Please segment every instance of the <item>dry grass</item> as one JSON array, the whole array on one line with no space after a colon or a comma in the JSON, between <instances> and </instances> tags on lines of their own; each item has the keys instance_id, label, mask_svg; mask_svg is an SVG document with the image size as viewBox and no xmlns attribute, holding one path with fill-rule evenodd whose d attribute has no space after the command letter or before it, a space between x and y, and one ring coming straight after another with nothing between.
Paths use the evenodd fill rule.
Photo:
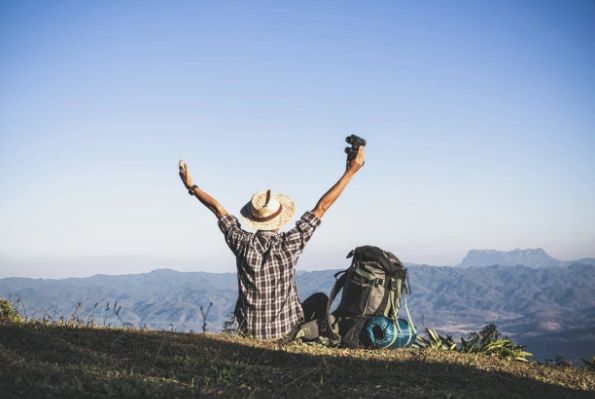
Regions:
<instances>
[{"instance_id":1,"label":"dry grass","mask_svg":"<svg viewBox=\"0 0 595 399\"><path fill-rule=\"evenodd\" d=\"M503 360L477 355L466 355L451 351L413 349L409 350L355 350L315 347L297 343L282 344L221 335L88 327L62 326L38 322L0 324L0 396L10 398L105 398L118 397L141 398L238 397L273 398L374 398L595 398L595 372L584 367L566 368Z\"/></svg>"}]
</instances>

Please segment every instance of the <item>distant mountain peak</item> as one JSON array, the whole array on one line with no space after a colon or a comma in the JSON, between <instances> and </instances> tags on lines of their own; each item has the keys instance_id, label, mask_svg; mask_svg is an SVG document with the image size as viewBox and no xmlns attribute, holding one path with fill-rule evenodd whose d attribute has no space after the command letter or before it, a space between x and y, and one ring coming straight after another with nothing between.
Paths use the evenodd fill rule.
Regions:
<instances>
[{"instance_id":1,"label":"distant mountain peak","mask_svg":"<svg viewBox=\"0 0 595 399\"><path fill-rule=\"evenodd\" d=\"M167 275L178 274L179 272L175 270L168 268L158 268L160 269L155 269L150 272L150 274L163 275Z\"/></svg>"},{"instance_id":2,"label":"distant mountain peak","mask_svg":"<svg viewBox=\"0 0 595 399\"><path fill-rule=\"evenodd\" d=\"M459 266L461 267L480 266L490 266L494 265L511 266L522 265L533 268L555 266L560 266L562 262L550 256L540 247L535 249L517 249L510 251L500 251L491 249L487 249L477 250L479 249L470 250Z\"/></svg>"}]
</instances>

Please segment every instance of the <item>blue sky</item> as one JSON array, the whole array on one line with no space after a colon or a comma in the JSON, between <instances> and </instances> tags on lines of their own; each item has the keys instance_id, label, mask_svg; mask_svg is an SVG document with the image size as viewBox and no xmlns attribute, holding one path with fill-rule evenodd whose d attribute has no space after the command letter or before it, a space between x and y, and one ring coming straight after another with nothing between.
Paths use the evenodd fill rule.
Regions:
<instances>
[{"instance_id":1,"label":"blue sky","mask_svg":"<svg viewBox=\"0 0 595 399\"><path fill-rule=\"evenodd\" d=\"M595 2L587 1L350 1L298 2L0 1L0 278L13 276L55 278L146 272L163 266L183 271L234 271L234 259L224 242L213 215L185 192L176 171L180 157L189 163L195 182L236 215L252 194L266 188L289 195L296 201L296 217L310 209L343 172L345 136L354 133L367 139L366 164L327 214L297 266L304 270L348 267L344 255L355 246L370 244L390 250L406 262L457 265L470 249L544 248L551 256L567 261L595 255Z\"/></svg>"}]
</instances>

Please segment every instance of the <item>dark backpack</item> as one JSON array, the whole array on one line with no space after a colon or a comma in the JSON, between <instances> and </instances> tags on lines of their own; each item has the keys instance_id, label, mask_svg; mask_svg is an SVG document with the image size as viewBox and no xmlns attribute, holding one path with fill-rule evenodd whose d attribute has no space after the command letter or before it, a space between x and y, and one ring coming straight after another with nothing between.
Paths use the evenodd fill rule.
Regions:
<instances>
[{"instance_id":1,"label":"dark backpack","mask_svg":"<svg viewBox=\"0 0 595 399\"><path fill-rule=\"evenodd\" d=\"M350 252L346 258L353 257L351 265L348 269L335 274L336 281L332 288L328 297L321 293L316 293L305 301L303 305L307 322L300 326L295 337L304 341L323 341L327 344L355 348L378 348L409 347L415 340L416 332L404 299L408 322L398 318L402 299L410 290L408 282L407 270L396 256L375 246L361 246ZM342 289L342 295L338 306L331 314L330 309L335 298ZM322 307L327 312L320 312ZM314 313L311 309L317 309Z\"/></svg>"}]
</instances>

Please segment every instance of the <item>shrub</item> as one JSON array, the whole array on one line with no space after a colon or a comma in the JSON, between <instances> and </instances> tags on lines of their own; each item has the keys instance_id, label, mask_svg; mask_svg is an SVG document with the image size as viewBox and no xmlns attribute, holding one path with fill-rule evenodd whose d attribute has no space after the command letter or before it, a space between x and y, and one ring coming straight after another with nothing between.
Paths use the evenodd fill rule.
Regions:
<instances>
[{"instance_id":1,"label":"shrub","mask_svg":"<svg viewBox=\"0 0 595 399\"><path fill-rule=\"evenodd\" d=\"M0 322L17 322L22 321L22 318L17 310L13 309L13 305L10 301L0 297Z\"/></svg>"},{"instance_id":2,"label":"shrub","mask_svg":"<svg viewBox=\"0 0 595 399\"><path fill-rule=\"evenodd\" d=\"M581 359L585 367L589 368L590 369L595 370L595 355L592 355L592 356L591 360L585 359L583 358Z\"/></svg>"},{"instance_id":3,"label":"shrub","mask_svg":"<svg viewBox=\"0 0 595 399\"><path fill-rule=\"evenodd\" d=\"M554 359L548 358L544 359L546 364L547 364L553 367L572 367L572 363L564 358L564 356L559 354L555 354L555 358Z\"/></svg>"},{"instance_id":4,"label":"shrub","mask_svg":"<svg viewBox=\"0 0 595 399\"><path fill-rule=\"evenodd\" d=\"M523 350L525 346L514 343L508 338L500 338L501 335L494 323L486 326L478 333L472 333L468 335L468 341L461 337L461 345L459 345L448 335L445 337L440 336L435 330L426 328L428 339L418 337L415 345L421 348L451 350L454 350L463 353L472 353L481 354L498 357L504 359L509 358L520 361L527 361L526 357L534 355Z\"/></svg>"}]
</instances>

